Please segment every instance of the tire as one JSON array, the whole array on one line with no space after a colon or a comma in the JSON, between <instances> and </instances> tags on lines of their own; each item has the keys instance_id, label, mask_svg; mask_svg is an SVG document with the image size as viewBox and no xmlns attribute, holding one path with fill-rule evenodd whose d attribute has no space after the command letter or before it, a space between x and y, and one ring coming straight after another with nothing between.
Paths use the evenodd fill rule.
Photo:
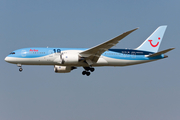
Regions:
<instances>
[{"instance_id":1,"label":"tire","mask_svg":"<svg viewBox=\"0 0 180 120\"><path fill-rule=\"evenodd\" d=\"M83 70L82 75L85 75L86 73L86 71L84 71Z\"/></svg>"},{"instance_id":2,"label":"tire","mask_svg":"<svg viewBox=\"0 0 180 120\"><path fill-rule=\"evenodd\" d=\"M21 68L19 68L19 70L21 73L23 69Z\"/></svg>"},{"instance_id":3,"label":"tire","mask_svg":"<svg viewBox=\"0 0 180 120\"><path fill-rule=\"evenodd\" d=\"M94 72L95 69L94 68L90 68L90 71L93 72Z\"/></svg>"},{"instance_id":4,"label":"tire","mask_svg":"<svg viewBox=\"0 0 180 120\"><path fill-rule=\"evenodd\" d=\"M86 75L89 76L90 74L90 72L86 72Z\"/></svg>"}]
</instances>

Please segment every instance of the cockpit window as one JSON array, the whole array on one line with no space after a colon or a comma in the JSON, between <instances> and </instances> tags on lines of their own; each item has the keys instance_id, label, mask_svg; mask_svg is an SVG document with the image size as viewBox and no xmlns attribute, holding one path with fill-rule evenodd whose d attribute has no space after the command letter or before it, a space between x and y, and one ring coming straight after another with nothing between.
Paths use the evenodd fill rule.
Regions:
<instances>
[{"instance_id":1,"label":"cockpit window","mask_svg":"<svg viewBox=\"0 0 180 120\"><path fill-rule=\"evenodd\" d=\"M15 54L15 52L11 52L10 54Z\"/></svg>"}]
</instances>

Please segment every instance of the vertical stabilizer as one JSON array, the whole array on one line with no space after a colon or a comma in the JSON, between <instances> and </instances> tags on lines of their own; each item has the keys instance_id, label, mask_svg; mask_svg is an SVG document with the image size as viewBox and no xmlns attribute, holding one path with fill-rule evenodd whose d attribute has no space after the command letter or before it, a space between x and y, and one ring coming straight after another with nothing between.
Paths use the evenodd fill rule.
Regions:
<instances>
[{"instance_id":1,"label":"vertical stabilizer","mask_svg":"<svg viewBox=\"0 0 180 120\"><path fill-rule=\"evenodd\" d=\"M162 26L161 26L156 29L142 44L137 48L135 49L140 50L154 52L156 53L158 50L161 42L163 38L163 36L167 27L166 25Z\"/></svg>"}]
</instances>

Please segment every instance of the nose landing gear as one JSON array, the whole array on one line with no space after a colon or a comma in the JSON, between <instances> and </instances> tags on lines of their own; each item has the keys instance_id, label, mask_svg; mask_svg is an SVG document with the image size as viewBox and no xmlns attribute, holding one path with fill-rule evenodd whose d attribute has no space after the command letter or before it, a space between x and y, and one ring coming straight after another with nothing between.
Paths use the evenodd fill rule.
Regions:
<instances>
[{"instance_id":1,"label":"nose landing gear","mask_svg":"<svg viewBox=\"0 0 180 120\"><path fill-rule=\"evenodd\" d=\"M21 64L17 64L18 67L20 67L19 70L21 73L23 69L22 70L22 65Z\"/></svg>"},{"instance_id":2,"label":"nose landing gear","mask_svg":"<svg viewBox=\"0 0 180 120\"><path fill-rule=\"evenodd\" d=\"M21 73L23 69L21 68L19 68L19 70Z\"/></svg>"}]
</instances>

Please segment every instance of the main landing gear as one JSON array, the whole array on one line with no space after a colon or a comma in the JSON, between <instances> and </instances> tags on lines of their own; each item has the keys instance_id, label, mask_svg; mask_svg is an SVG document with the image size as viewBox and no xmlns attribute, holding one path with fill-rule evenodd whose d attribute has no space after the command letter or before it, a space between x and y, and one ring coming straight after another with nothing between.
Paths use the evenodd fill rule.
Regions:
<instances>
[{"instance_id":1,"label":"main landing gear","mask_svg":"<svg viewBox=\"0 0 180 120\"><path fill-rule=\"evenodd\" d=\"M92 67L82 67L85 69L82 73L82 75L87 75L88 77L91 73L89 71L93 72L95 69Z\"/></svg>"},{"instance_id":2,"label":"main landing gear","mask_svg":"<svg viewBox=\"0 0 180 120\"><path fill-rule=\"evenodd\" d=\"M20 67L19 70L21 73L23 69L22 70L22 65L21 64L17 64L18 67Z\"/></svg>"}]
</instances>

